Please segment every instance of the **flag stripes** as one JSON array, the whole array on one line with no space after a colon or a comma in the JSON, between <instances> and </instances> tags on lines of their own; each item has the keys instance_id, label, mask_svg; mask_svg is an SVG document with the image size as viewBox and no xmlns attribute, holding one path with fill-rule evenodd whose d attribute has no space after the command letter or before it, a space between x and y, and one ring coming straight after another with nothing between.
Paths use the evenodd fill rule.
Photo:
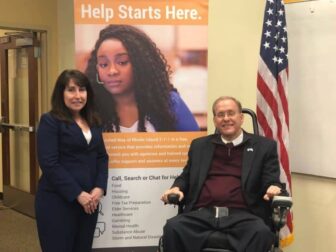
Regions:
<instances>
[{"instance_id":1,"label":"flag stripes","mask_svg":"<svg viewBox=\"0 0 336 252\"><path fill-rule=\"evenodd\" d=\"M291 187L292 183L289 162L288 150L289 146L289 115L287 95L288 75L288 64L287 53L288 47L287 42L287 30L286 26L284 2L280 0L267 0L265 9L259 60L257 79L257 109L256 107L258 121L261 134L276 141L278 145L278 151L280 166L280 180L286 184L286 188L291 196ZM287 216L287 224L280 232L282 246L290 244L293 239L292 213Z\"/></svg>"}]
</instances>

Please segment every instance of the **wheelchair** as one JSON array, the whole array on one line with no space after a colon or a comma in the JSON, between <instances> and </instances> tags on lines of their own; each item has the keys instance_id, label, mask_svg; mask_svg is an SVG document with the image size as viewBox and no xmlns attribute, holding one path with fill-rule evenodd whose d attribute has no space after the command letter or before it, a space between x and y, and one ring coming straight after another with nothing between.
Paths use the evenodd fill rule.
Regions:
<instances>
[{"instance_id":1,"label":"wheelchair","mask_svg":"<svg viewBox=\"0 0 336 252\"><path fill-rule=\"evenodd\" d=\"M287 192L283 191L282 195L274 196L271 204L272 214L273 230L275 237L274 244L269 252L282 252L282 249L280 247L280 230L287 222L287 215L291 209L292 203L292 198L288 196ZM231 248L226 238L225 234L219 231L214 231L209 237L205 246L201 252L235 252ZM179 196L175 194L168 195L169 204L178 205L178 213L182 213L183 209L183 205L179 201ZM161 236L159 244L158 252L165 252L163 249L163 241Z\"/></svg>"},{"instance_id":2,"label":"wheelchair","mask_svg":"<svg viewBox=\"0 0 336 252\"><path fill-rule=\"evenodd\" d=\"M272 218L272 230L275 235L275 240L273 246L269 252L282 252L282 249L280 247L280 229L286 225L287 221L287 216L292 206L292 198L288 194L285 189L285 185L283 183L282 194L274 197L271 204ZM206 244L201 252L234 252L230 246L226 238L225 234L219 231L214 231L209 237ZM255 112L249 109L243 108L242 112L250 116L252 121L253 130L254 134L259 134L257 119ZM179 202L178 195L174 194L168 195L169 204L178 205L178 214L183 213L183 202ZM165 252L163 249L163 241L162 236L159 241L158 252Z\"/></svg>"}]
</instances>

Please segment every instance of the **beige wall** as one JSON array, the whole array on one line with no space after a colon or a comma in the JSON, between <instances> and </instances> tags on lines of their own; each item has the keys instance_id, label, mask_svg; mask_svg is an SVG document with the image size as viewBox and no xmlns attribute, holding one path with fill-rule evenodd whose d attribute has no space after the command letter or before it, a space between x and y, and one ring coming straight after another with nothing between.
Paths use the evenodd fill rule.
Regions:
<instances>
[{"instance_id":1,"label":"beige wall","mask_svg":"<svg viewBox=\"0 0 336 252\"><path fill-rule=\"evenodd\" d=\"M208 110L211 115L211 103L219 94L236 96L241 101L245 107L255 108L256 98L256 75L263 14L265 1L263 0L235 1L209 0L210 4L209 37L209 98ZM332 215L336 212L336 180L297 174L292 174L293 186L295 242L289 247L284 252L313 252L336 251L336 243L332 242L336 234L336 222ZM0 25L25 27L32 26L48 30L49 79L54 80L58 71L64 68L74 67L74 42L73 12L72 0L58 0L59 19L58 24L59 33L57 33L55 13L55 6L56 0L38 0L32 1L14 0L8 1L0 0ZM13 14L16 6L21 10L20 14ZM29 9L35 10L33 15L29 17L27 13ZM209 116L208 122L212 126L212 118ZM208 130L212 131L214 127L210 126ZM24 2L30 2L24 6Z\"/></svg>"},{"instance_id":2,"label":"beige wall","mask_svg":"<svg viewBox=\"0 0 336 252\"><path fill-rule=\"evenodd\" d=\"M295 242L284 252L327 252L336 251L336 244L334 240L336 236L336 221L334 217L336 210L336 183L335 179L317 177L305 175L294 174L292 177L293 189L293 197L294 205L293 209L294 217L294 226Z\"/></svg>"},{"instance_id":3,"label":"beige wall","mask_svg":"<svg viewBox=\"0 0 336 252\"><path fill-rule=\"evenodd\" d=\"M48 85L54 81L58 73L58 39L57 12L55 11L57 8L57 0L12 0L8 1L4 0L0 0L0 26L8 28L17 28L39 30L46 31L48 47L46 48L47 54L47 83L43 84Z\"/></svg>"},{"instance_id":4,"label":"beige wall","mask_svg":"<svg viewBox=\"0 0 336 252\"><path fill-rule=\"evenodd\" d=\"M41 30L46 31L46 35L48 46L45 50L47 59L44 77L42 85L47 86L50 80L54 80L58 72L58 56L57 25L57 12L55 12L57 5L57 1L53 0L0 0L0 28L15 28L24 29ZM2 173L2 164L1 163L0 176L1 181L0 185L0 192L3 192ZM46 89L45 95L49 97L51 86L49 85L49 89ZM46 108L42 109L46 111Z\"/></svg>"},{"instance_id":5,"label":"beige wall","mask_svg":"<svg viewBox=\"0 0 336 252\"><path fill-rule=\"evenodd\" d=\"M59 50L60 54L58 55L58 59L59 71L69 68L75 68L75 54L74 47L75 49L74 32L74 15L73 0L58 0L57 9L59 14L58 23L59 35L58 33Z\"/></svg>"}]
</instances>

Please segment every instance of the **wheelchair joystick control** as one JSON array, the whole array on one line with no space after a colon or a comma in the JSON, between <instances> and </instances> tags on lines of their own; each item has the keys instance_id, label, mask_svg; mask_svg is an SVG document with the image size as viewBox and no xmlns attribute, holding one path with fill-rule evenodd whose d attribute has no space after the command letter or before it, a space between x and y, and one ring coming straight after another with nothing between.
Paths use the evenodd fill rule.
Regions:
<instances>
[{"instance_id":1,"label":"wheelchair joystick control","mask_svg":"<svg viewBox=\"0 0 336 252\"><path fill-rule=\"evenodd\" d=\"M172 194L174 193L168 195L168 200L169 204L171 204L178 205L179 203L179 194Z\"/></svg>"}]
</instances>

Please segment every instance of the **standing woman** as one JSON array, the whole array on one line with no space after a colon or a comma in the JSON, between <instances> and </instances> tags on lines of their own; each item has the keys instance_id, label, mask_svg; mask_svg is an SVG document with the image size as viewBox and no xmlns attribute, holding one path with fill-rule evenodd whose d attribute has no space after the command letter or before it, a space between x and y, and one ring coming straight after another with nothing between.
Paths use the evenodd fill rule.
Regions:
<instances>
[{"instance_id":1,"label":"standing woman","mask_svg":"<svg viewBox=\"0 0 336 252\"><path fill-rule=\"evenodd\" d=\"M141 30L129 25L110 25L100 31L99 37L91 54L87 66L86 73L90 80L96 94L98 111L102 117L105 131L116 132L144 132L167 131L198 131L199 128L191 112L169 80L170 68L164 56L154 42Z\"/></svg>"},{"instance_id":2,"label":"standing woman","mask_svg":"<svg viewBox=\"0 0 336 252\"><path fill-rule=\"evenodd\" d=\"M38 158L42 173L39 183L35 202L37 227L41 246L43 252L82 252L91 251L93 238L98 215L98 205L101 198L106 193L108 170L108 156L106 152L102 136L99 119L93 108L93 92L88 79L84 74L76 70L66 70L61 73L56 82L51 99L52 110L42 115L37 133L37 146Z\"/></svg>"}]
</instances>

